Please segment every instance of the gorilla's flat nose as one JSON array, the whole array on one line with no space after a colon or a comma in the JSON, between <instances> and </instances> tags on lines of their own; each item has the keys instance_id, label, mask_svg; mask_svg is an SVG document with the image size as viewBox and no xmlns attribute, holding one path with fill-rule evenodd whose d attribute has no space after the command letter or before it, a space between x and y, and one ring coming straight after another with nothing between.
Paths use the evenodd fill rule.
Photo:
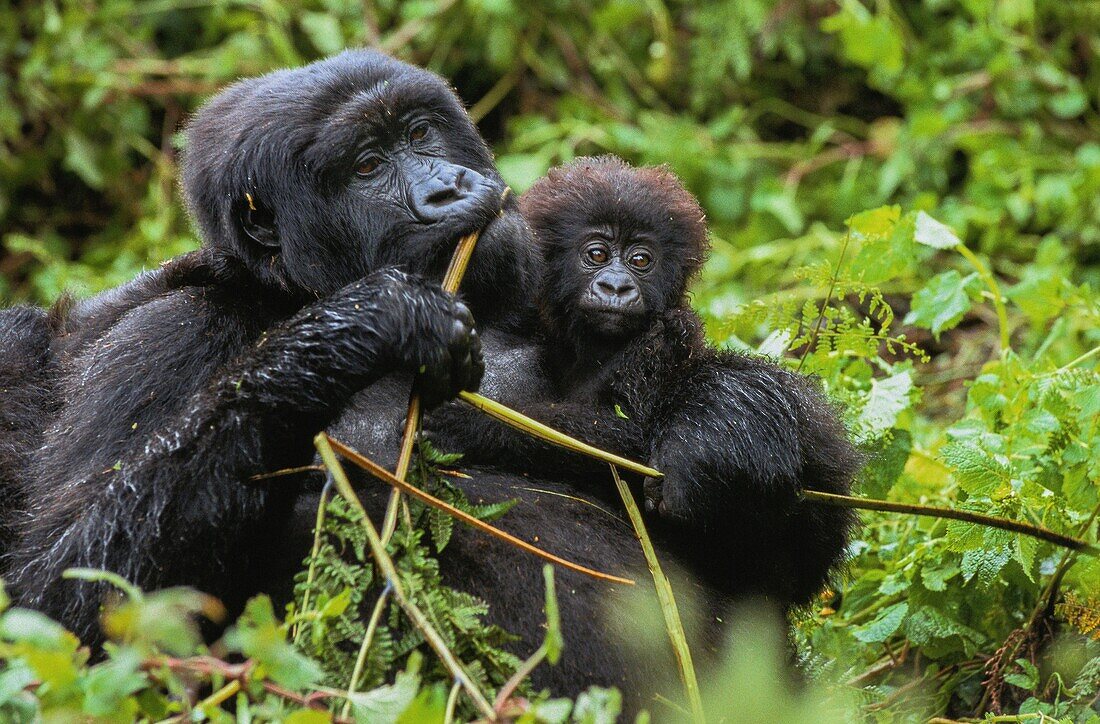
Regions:
<instances>
[{"instance_id":1,"label":"gorilla's flat nose","mask_svg":"<svg viewBox=\"0 0 1100 724\"><path fill-rule=\"evenodd\" d=\"M445 216L466 213L469 205L471 212L485 202L493 185L488 179L472 169L450 163L438 161L424 167L420 178L415 180L412 186L412 200L416 216L426 222L434 222L440 220Z\"/></svg>"},{"instance_id":2,"label":"gorilla's flat nose","mask_svg":"<svg viewBox=\"0 0 1100 724\"><path fill-rule=\"evenodd\" d=\"M596 285L602 295L610 301L617 305L630 305L637 301L639 297L638 287L628 273L605 273L596 281Z\"/></svg>"}]
</instances>

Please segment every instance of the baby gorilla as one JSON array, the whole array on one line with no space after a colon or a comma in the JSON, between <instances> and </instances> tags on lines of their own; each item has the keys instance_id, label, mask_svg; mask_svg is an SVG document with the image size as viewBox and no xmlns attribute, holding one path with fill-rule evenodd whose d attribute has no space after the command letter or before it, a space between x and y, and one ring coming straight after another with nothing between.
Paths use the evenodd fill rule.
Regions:
<instances>
[{"instance_id":1,"label":"baby gorilla","mask_svg":"<svg viewBox=\"0 0 1100 724\"><path fill-rule=\"evenodd\" d=\"M545 269L538 297L542 336L528 363L538 371L509 375L524 384L508 386L489 360L487 393L556 428L612 452L647 461L666 474L664 479L644 481L645 501L653 528L683 560L701 562L695 573L734 597L763 596L784 607L803 604L819 591L842 556L853 521L850 512L801 502L803 487L845 493L860 462L833 410L812 382L762 359L709 348L703 341L700 322L687 302L686 287L705 259L708 245L704 214L695 199L666 168L633 168L615 157L584 158L552 171L521 197L520 206L543 252ZM464 452L467 462L492 461L528 475L568 480L585 492L612 500L617 497L606 466L533 439L453 405L435 412L426 425L441 448Z\"/></svg>"}]
</instances>

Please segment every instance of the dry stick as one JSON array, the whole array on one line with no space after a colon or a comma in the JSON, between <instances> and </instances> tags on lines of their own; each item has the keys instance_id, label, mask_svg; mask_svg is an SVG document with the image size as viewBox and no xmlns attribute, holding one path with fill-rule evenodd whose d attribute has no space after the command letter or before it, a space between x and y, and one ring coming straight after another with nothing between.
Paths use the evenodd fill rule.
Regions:
<instances>
[{"instance_id":1,"label":"dry stick","mask_svg":"<svg viewBox=\"0 0 1100 724\"><path fill-rule=\"evenodd\" d=\"M436 653L456 681L460 682L480 712L491 721L496 721L496 715L488 701L467 672L464 666L449 649L441 636L435 629L425 615L406 595L393 562L386 551L378 532L358 497L355 493L325 434L320 432L314 439L315 446L332 475L340 493L362 515L362 524L374 559L388 585L392 586L392 594L404 611L406 615L420 631L425 640Z\"/></svg>"},{"instance_id":2,"label":"dry stick","mask_svg":"<svg viewBox=\"0 0 1100 724\"><path fill-rule=\"evenodd\" d=\"M597 571L559 557L507 533L456 508L412 485L399 479L380 465L334 438L326 436L327 442L341 455L379 479L391 485L396 489L420 500L425 503L442 511L468 525L482 531L547 561L567 569L602 580L628 585L635 585L633 580Z\"/></svg>"},{"instance_id":3,"label":"dry stick","mask_svg":"<svg viewBox=\"0 0 1100 724\"><path fill-rule=\"evenodd\" d=\"M1066 535L1035 525L973 512L939 507L869 499L810 490L803 490L802 495L807 500L838 507L908 514L958 520L1005 530L1037 538L1072 550L1100 554L1100 548L1086 541Z\"/></svg>"},{"instance_id":4,"label":"dry stick","mask_svg":"<svg viewBox=\"0 0 1100 724\"><path fill-rule=\"evenodd\" d=\"M646 530L641 514L631 492L620 476L616 467L612 465L611 470L615 483L639 541L654 582L668 634L675 654L680 674L690 706L693 720L699 724L705 723L705 718L699 686L686 636L670 582L661 567L654 548Z\"/></svg>"},{"instance_id":5,"label":"dry stick","mask_svg":"<svg viewBox=\"0 0 1100 724\"><path fill-rule=\"evenodd\" d=\"M419 395L414 391L410 396L399 454L394 474L400 481L405 481L410 463L422 412ZM442 287L445 292L453 293L457 292L480 234L479 230L460 239L443 278ZM383 544L388 543L396 527L398 506L400 501L400 489L395 487L390 496L383 524L382 535ZM502 203L510 191L506 189L502 197Z\"/></svg>"}]
</instances>

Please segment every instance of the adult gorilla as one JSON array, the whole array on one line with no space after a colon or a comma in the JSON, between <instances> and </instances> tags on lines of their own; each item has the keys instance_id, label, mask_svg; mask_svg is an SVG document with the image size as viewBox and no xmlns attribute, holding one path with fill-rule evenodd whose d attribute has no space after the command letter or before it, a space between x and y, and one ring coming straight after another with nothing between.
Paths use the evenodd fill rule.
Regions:
<instances>
[{"instance_id":1,"label":"adult gorilla","mask_svg":"<svg viewBox=\"0 0 1100 724\"><path fill-rule=\"evenodd\" d=\"M104 567L148 588L185 583L224 597L231 605L262 586L248 576L261 552L287 523L292 489L245 484L251 475L311 461L311 436L333 423L354 393L394 370L421 370L421 392L435 401L478 386L482 370L480 347L469 309L425 279L439 278L459 235L485 227L467 282L473 312L488 326L514 327L530 306L523 293L533 265L526 230L510 198L501 216L502 183L489 152L454 93L437 76L373 52L348 52L323 62L238 83L208 103L190 126L182 185L205 246L127 284L53 316L51 358L30 365L58 370L49 384L57 398L47 411L29 405L0 440L2 480L24 501L10 526L20 534L5 564L5 579L20 603L43 610L94 641L103 586L61 579L62 570L76 566ZM19 339L45 327L41 315L9 309L2 319ZM5 352L0 370L19 369L19 352ZM33 456L12 451L28 439L42 442Z\"/></svg>"}]
</instances>

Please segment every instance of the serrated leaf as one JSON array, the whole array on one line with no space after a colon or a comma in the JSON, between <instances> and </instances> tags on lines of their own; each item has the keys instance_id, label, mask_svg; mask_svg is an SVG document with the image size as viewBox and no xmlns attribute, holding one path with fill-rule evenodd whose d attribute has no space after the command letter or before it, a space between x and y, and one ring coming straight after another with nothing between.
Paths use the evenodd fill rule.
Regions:
<instances>
[{"instance_id":1,"label":"serrated leaf","mask_svg":"<svg viewBox=\"0 0 1100 724\"><path fill-rule=\"evenodd\" d=\"M854 630L852 635L858 640L865 643L875 643L885 641L899 629L909 611L909 603L901 602L888 607L882 611L869 623Z\"/></svg>"},{"instance_id":2,"label":"serrated leaf","mask_svg":"<svg viewBox=\"0 0 1100 724\"><path fill-rule=\"evenodd\" d=\"M913 295L911 310L902 321L930 330L938 340L940 333L957 325L971 308L971 291L977 284L979 276L975 273L963 278L956 270L950 270L934 277L921 289Z\"/></svg>"},{"instance_id":3,"label":"serrated leaf","mask_svg":"<svg viewBox=\"0 0 1100 724\"><path fill-rule=\"evenodd\" d=\"M972 549L965 552L961 563L961 569L965 580L969 581L975 578L983 584L988 584L995 580L1000 572L1012 557L1012 549L1006 545Z\"/></svg>"},{"instance_id":4,"label":"serrated leaf","mask_svg":"<svg viewBox=\"0 0 1100 724\"><path fill-rule=\"evenodd\" d=\"M919 211L916 217L914 233L914 240L921 244L938 249L948 249L953 248L961 243L959 238L950 227L938 221L923 211Z\"/></svg>"},{"instance_id":5,"label":"serrated leaf","mask_svg":"<svg viewBox=\"0 0 1100 724\"><path fill-rule=\"evenodd\" d=\"M914 388L910 371L906 370L886 378L873 380L870 392L859 418L859 426L867 439L877 439L897 424L898 416L911 405L910 391Z\"/></svg>"},{"instance_id":6,"label":"serrated leaf","mask_svg":"<svg viewBox=\"0 0 1100 724\"><path fill-rule=\"evenodd\" d=\"M997 494L1011 489L1011 471L1006 463L984 450L970 443L951 443L941 448L941 457L952 468L961 488L973 496L995 498Z\"/></svg>"}]
</instances>

